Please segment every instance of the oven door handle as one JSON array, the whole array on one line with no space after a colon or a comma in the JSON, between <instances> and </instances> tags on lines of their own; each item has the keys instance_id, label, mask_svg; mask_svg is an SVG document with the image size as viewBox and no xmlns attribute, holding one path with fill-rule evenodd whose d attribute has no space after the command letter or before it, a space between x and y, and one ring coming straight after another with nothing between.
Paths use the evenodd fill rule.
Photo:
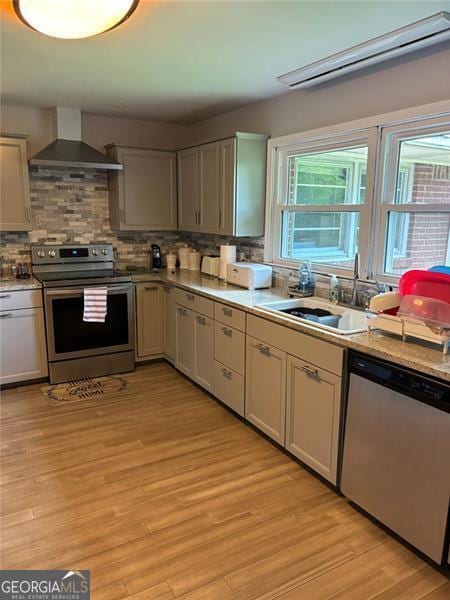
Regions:
<instances>
[{"instance_id":1,"label":"oven door handle","mask_svg":"<svg viewBox=\"0 0 450 600\"><path fill-rule=\"evenodd\" d=\"M73 295L79 296L84 294L84 288L73 288L71 289L65 289L45 290L46 296L50 296ZM116 286L118 287L108 286L107 289L107 293L119 292L123 291L128 293L131 289L131 285L126 286ZM88 290L90 288L94 289L100 287L105 287L103 286L88 286Z\"/></svg>"}]
</instances>

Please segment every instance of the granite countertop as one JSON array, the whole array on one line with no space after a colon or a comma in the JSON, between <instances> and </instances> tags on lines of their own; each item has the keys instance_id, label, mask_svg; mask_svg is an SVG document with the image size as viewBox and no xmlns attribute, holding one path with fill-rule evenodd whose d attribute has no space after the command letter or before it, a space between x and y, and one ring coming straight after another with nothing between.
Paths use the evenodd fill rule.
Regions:
<instances>
[{"instance_id":1,"label":"granite countertop","mask_svg":"<svg viewBox=\"0 0 450 600\"><path fill-rule=\"evenodd\" d=\"M295 321L283 316L267 312L257 306L263 303L286 299L286 294L279 288L274 288L263 290L246 290L207 276L202 276L199 272L177 271L173 274L161 269L158 273L153 272L132 274L132 282L159 281L171 283L177 286L198 293L214 300L221 301L271 321L301 332L324 340L339 346L356 350L421 372L433 376L450 381L450 355L444 356L438 346L417 340L404 342L397 336L377 331L366 332L352 335L341 335L326 331L299 321Z\"/></svg>"},{"instance_id":2,"label":"granite countertop","mask_svg":"<svg viewBox=\"0 0 450 600\"><path fill-rule=\"evenodd\" d=\"M0 280L0 292L18 291L22 290L37 289L42 289L42 284L32 276L27 279L23 279L7 278Z\"/></svg>"}]
</instances>

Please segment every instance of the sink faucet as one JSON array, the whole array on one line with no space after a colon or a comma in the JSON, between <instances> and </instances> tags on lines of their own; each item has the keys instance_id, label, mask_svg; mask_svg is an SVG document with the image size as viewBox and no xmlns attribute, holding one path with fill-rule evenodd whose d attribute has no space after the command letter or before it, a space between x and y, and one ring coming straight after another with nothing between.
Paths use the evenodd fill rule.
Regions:
<instances>
[{"instance_id":1,"label":"sink faucet","mask_svg":"<svg viewBox=\"0 0 450 600\"><path fill-rule=\"evenodd\" d=\"M358 252L355 253L354 262L353 285L352 295L351 298L350 303L353 307L357 305L357 285L359 278L359 256Z\"/></svg>"}]
</instances>

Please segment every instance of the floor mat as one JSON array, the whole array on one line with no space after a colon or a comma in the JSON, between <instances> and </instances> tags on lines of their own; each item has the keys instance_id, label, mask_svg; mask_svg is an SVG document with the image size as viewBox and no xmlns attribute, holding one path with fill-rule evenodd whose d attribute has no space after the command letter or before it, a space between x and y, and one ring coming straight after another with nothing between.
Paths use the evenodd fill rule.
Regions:
<instances>
[{"instance_id":1,"label":"floor mat","mask_svg":"<svg viewBox=\"0 0 450 600\"><path fill-rule=\"evenodd\" d=\"M107 376L96 378L88 378L55 385L48 386L41 388L50 406L56 406L94 399L108 400L109 398L114 399L126 392L134 391L128 380L120 376Z\"/></svg>"}]
</instances>

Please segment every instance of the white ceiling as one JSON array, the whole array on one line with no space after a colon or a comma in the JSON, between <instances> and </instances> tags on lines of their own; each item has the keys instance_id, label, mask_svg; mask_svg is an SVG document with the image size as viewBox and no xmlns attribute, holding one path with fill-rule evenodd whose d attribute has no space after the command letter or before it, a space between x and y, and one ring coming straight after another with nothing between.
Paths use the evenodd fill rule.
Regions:
<instances>
[{"instance_id":1,"label":"white ceiling","mask_svg":"<svg viewBox=\"0 0 450 600\"><path fill-rule=\"evenodd\" d=\"M2 9L1 56L2 103L44 107L59 105L78 107L87 112L144 118L188 124L231 110L258 100L286 92L286 88L275 80L278 75L411 22L449 8L449 0L252 0L242 1L226 0L206 1L142 0L130 20L116 29L97 37L80 40L60 40L44 36L24 26L12 12L10 0L0 0Z\"/></svg>"}]
</instances>

